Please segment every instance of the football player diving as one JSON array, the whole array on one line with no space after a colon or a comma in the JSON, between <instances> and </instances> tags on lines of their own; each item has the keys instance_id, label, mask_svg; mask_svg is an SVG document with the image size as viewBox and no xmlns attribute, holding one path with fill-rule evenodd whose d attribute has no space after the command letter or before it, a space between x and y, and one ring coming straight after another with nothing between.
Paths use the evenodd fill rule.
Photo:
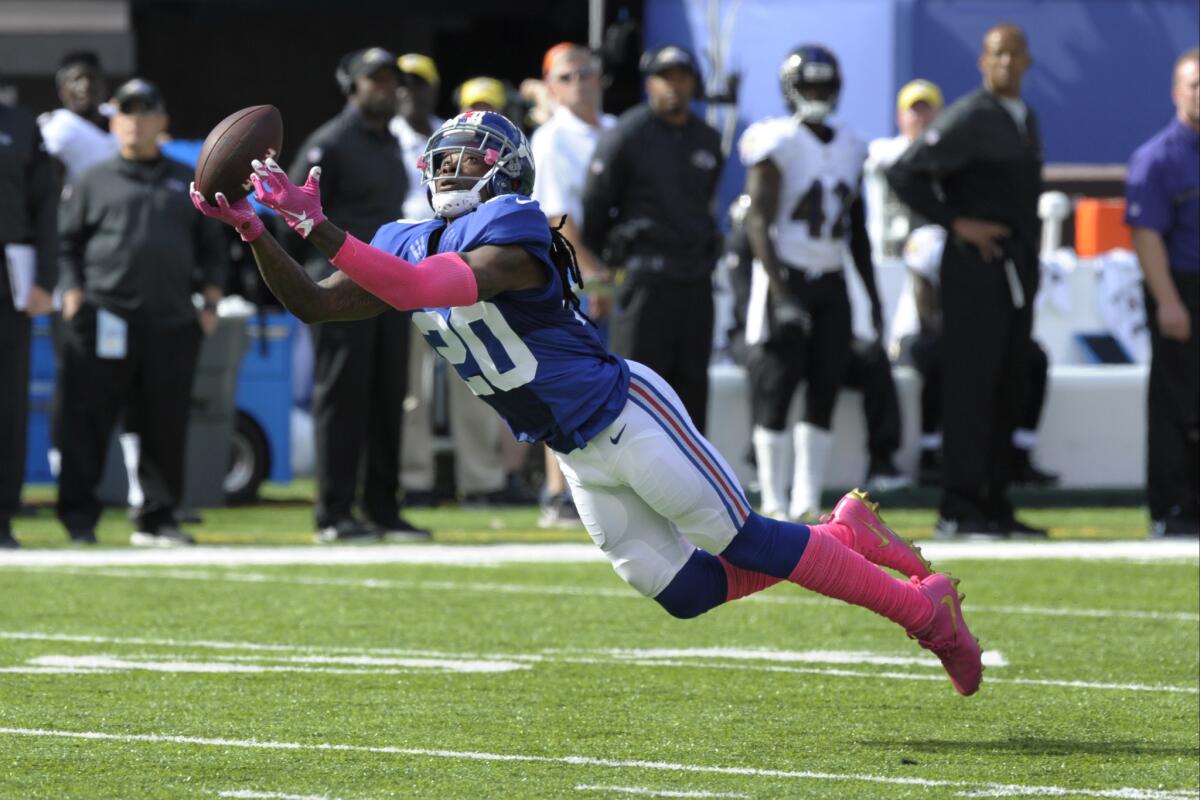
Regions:
<instances>
[{"instance_id":1,"label":"football player diving","mask_svg":"<svg viewBox=\"0 0 1200 800\"><path fill-rule=\"evenodd\" d=\"M306 322L363 318L391 307L409 311L421 334L483 400L497 410L520 440L547 443L556 453L590 535L625 581L676 617L689 618L784 580L871 610L899 624L941 659L955 688L964 695L977 691L981 676L980 648L963 622L956 580L932 571L916 549L887 528L861 495L846 495L825 524L807 526L765 518L752 510L726 462L697 432L674 391L653 371L607 352L578 308L571 284L580 280L570 244L548 222L530 195L535 167L525 135L500 113L473 110L448 120L431 138L419 163L436 218L385 224L367 245L335 226L321 211L319 167L314 167L303 186L293 185L275 162L254 162L255 197L276 211L339 269L330 277L315 283L266 231L248 201L217 196L215 207L192 189L196 208L235 227L252 249L264 279L286 307ZM879 566L897 569L905 578L895 578Z\"/></svg>"},{"instance_id":2,"label":"football player diving","mask_svg":"<svg viewBox=\"0 0 1200 800\"><path fill-rule=\"evenodd\" d=\"M870 300L876 337L882 337L882 315L860 189L867 146L860 138L829 118L837 106L842 81L836 56L823 46L804 45L790 52L780 70L781 89L793 116L761 120L748 128L739 142L740 157L748 170L745 191L749 198L744 227L755 257L746 327L754 447L765 515L812 522L819 515L821 489L833 442L831 422L837 394L850 361L852 341L851 308L843 271L847 245ZM806 382L804 418L789 432L787 422L794 394L802 381ZM794 461L788 502L788 465Z\"/></svg>"}]
</instances>

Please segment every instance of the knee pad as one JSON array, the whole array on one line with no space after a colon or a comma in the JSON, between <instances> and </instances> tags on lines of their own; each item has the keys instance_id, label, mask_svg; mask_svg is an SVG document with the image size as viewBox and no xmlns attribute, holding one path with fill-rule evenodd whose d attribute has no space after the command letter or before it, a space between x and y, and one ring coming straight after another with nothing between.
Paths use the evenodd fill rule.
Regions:
<instances>
[{"instance_id":1,"label":"knee pad","mask_svg":"<svg viewBox=\"0 0 1200 800\"><path fill-rule=\"evenodd\" d=\"M696 550L664 590L654 598L668 613L677 618L688 619L696 617L726 601L728 589L725 569L718 558L702 550Z\"/></svg>"},{"instance_id":2,"label":"knee pad","mask_svg":"<svg viewBox=\"0 0 1200 800\"><path fill-rule=\"evenodd\" d=\"M681 570L681 562L686 566L687 550L660 552L646 542L634 539L621 542L605 550L613 566L614 571L627 583L642 594L651 597L661 592Z\"/></svg>"}]
</instances>

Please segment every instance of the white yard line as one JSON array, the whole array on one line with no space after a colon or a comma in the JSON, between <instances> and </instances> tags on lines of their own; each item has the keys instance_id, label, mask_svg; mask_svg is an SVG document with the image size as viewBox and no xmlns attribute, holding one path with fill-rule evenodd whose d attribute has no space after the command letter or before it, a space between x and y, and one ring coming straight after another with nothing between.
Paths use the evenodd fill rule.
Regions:
<instances>
[{"instance_id":1,"label":"white yard line","mask_svg":"<svg viewBox=\"0 0 1200 800\"><path fill-rule=\"evenodd\" d=\"M827 676L883 678L925 681L946 681L945 675L898 672L873 672L857 670L811 668L752 664L735 664L699 661L655 660L634 660L627 663L651 667L693 667L697 668L823 675ZM984 677L984 685L1003 684L1108 690L1195 695L1200 694L1200 688L1193 686L1184 686L1130 683L1114 683L1043 679L1005 678L995 676L990 672Z\"/></svg>"},{"instance_id":2,"label":"white yard line","mask_svg":"<svg viewBox=\"0 0 1200 800\"><path fill-rule=\"evenodd\" d=\"M394 591L445 591L458 592L477 591L497 594L598 597L644 600L643 596L628 588L583 587L566 585L526 584L468 581L439 581L270 575L266 573L222 572L171 569L161 570L151 568L133 569L108 568L82 569L75 567L31 567L31 571L98 577L113 577L144 580L169 580L346 587ZM1200 613L1118 609L1104 609L971 604L965 606L970 613L1138 620L1153 619L1196 623L1200 619ZM746 601L779 604L814 605L837 605L837 601L813 595L791 595L779 592L751 595Z\"/></svg>"},{"instance_id":3,"label":"white yard line","mask_svg":"<svg viewBox=\"0 0 1200 800\"><path fill-rule=\"evenodd\" d=\"M907 665L936 669L937 665L932 659L857 651L779 651L727 648L684 650L546 650L538 653L516 654L451 653L383 648L326 647L286 644L92 636L33 631L0 631L0 640L39 641L129 645L268 653L293 654L284 658L239 656L217 657L217 661L240 662L253 661L359 665L358 672L372 664L385 668L387 658L455 660L522 664L557 663L715 669L860 678L929 681L945 681L939 670L927 673L791 666L777 662L850 664ZM990 671L984 683L1174 694L1200 694L1200 687L1192 686L1005 677ZM42 662L36 658L26 664L0 667L0 672L87 672L87 667L56 654L54 662ZM1008 665L1001 652L993 650L984 652L984 663L995 668ZM316 671L316 667L290 671ZM212 672L231 671L211 668Z\"/></svg>"},{"instance_id":4,"label":"white yard line","mask_svg":"<svg viewBox=\"0 0 1200 800\"><path fill-rule=\"evenodd\" d=\"M655 797L680 798L745 798L749 795L737 793L727 793L696 791L653 789L645 787L636 787L580 784L574 787L576 791L589 791Z\"/></svg>"},{"instance_id":5,"label":"white yard line","mask_svg":"<svg viewBox=\"0 0 1200 800\"><path fill-rule=\"evenodd\" d=\"M292 546L265 547L257 546L238 547L208 546L162 550L114 549L65 549L0 551L0 566L76 566L89 567L145 565L172 566L314 565L368 565L398 563L475 567L517 563L590 563L607 561L601 552L591 544L534 544L514 543L494 545L375 545L344 547ZM1142 563L1184 561L1200 561L1200 541L1187 539L1163 539L1155 540L1091 541L920 541L925 556L934 561L985 560L1114 560Z\"/></svg>"},{"instance_id":6,"label":"white yard line","mask_svg":"<svg viewBox=\"0 0 1200 800\"><path fill-rule=\"evenodd\" d=\"M335 800L326 795L303 795L274 792L267 792L248 790L219 791L218 796L222 798L236 798L250 800Z\"/></svg>"},{"instance_id":7,"label":"white yard line","mask_svg":"<svg viewBox=\"0 0 1200 800\"><path fill-rule=\"evenodd\" d=\"M176 673L262 673L295 672L351 675L372 674L393 675L423 673L497 673L528 669L530 665L501 660L393 659L389 665L350 664L343 666L317 666L309 664L273 664L239 663L229 659L213 661L178 660L168 661L145 658L133 658L104 655L73 656L52 654L33 658L26 662L30 667L98 671L130 670Z\"/></svg>"},{"instance_id":8,"label":"white yard line","mask_svg":"<svg viewBox=\"0 0 1200 800\"><path fill-rule=\"evenodd\" d=\"M1020 792L1028 795L1115 798L1126 800L1196 800L1200 795L1195 790L1130 787L1111 789L1095 789L1042 785L1007 784L848 773L835 773L702 765L653 761L625 760L583 756L549 756L387 746L247 740L156 734L114 734L97 731L69 731L32 728L0 727L0 735L156 744L161 743L192 745L204 747L323 752L344 752L380 755L399 755L467 761L548 764L606 768L618 770L639 770L721 775L782 780L872 783L880 785L959 788L965 791Z\"/></svg>"}]
</instances>

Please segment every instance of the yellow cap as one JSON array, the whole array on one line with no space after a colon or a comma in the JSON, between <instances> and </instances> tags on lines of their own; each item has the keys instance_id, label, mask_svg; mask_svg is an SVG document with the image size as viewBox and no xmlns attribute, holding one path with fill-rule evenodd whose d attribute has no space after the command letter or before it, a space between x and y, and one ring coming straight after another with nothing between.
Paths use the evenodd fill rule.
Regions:
<instances>
[{"instance_id":1,"label":"yellow cap","mask_svg":"<svg viewBox=\"0 0 1200 800\"><path fill-rule=\"evenodd\" d=\"M397 64L401 72L414 75L422 79L432 86L436 88L440 85L440 78L434 61L427 56L415 53L408 53L398 57Z\"/></svg>"},{"instance_id":2,"label":"yellow cap","mask_svg":"<svg viewBox=\"0 0 1200 800\"><path fill-rule=\"evenodd\" d=\"M476 77L465 82L460 88L458 95L458 103L460 111L469 109L473 105L484 103L499 111L503 110L507 102L507 94L503 85L500 81L489 77Z\"/></svg>"},{"instance_id":3,"label":"yellow cap","mask_svg":"<svg viewBox=\"0 0 1200 800\"><path fill-rule=\"evenodd\" d=\"M897 109L906 111L919 102L925 102L935 109L941 109L944 103L943 96L938 86L930 81L920 79L916 79L905 85L899 92L897 96Z\"/></svg>"}]
</instances>

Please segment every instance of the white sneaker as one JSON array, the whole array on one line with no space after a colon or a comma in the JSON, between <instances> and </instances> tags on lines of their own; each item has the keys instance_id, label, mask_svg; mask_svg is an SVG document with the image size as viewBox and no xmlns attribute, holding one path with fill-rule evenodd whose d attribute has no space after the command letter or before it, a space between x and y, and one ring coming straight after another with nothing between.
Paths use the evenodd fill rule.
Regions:
<instances>
[{"instance_id":1,"label":"white sneaker","mask_svg":"<svg viewBox=\"0 0 1200 800\"><path fill-rule=\"evenodd\" d=\"M195 539L172 525L162 525L153 532L143 531L134 531L130 537L130 545L140 547L155 547L166 548L195 545Z\"/></svg>"}]
</instances>

